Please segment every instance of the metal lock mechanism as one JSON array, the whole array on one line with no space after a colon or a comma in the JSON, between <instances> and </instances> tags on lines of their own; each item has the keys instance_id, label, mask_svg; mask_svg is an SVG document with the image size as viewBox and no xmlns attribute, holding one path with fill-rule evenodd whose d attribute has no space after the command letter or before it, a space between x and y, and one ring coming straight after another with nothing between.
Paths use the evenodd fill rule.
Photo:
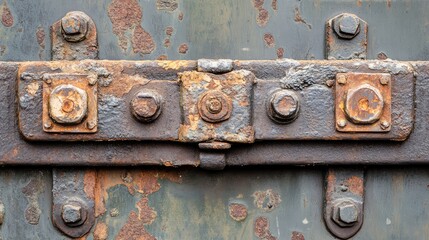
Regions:
<instances>
[{"instance_id":1,"label":"metal lock mechanism","mask_svg":"<svg viewBox=\"0 0 429 240\"><path fill-rule=\"evenodd\" d=\"M386 73L339 73L336 77L336 129L341 132L388 132L391 128L391 75Z\"/></svg>"},{"instance_id":2,"label":"metal lock mechanism","mask_svg":"<svg viewBox=\"0 0 429 240\"><path fill-rule=\"evenodd\" d=\"M97 131L97 83L90 77L86 75L76 74L43 74L43 131L48 132L75 133L93 133Z\"/></svg>"}]
</instances>

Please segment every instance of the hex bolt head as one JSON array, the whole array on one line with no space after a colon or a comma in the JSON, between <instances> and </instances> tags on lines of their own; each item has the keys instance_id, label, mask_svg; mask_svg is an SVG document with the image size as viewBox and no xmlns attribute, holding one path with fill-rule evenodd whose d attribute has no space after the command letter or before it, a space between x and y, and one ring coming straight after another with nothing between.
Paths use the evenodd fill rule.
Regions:
<instances>
[{"instance_id":1,"label":"hex bolt head","mask_svg":"<svg viewBox=\"0 0 429 240\"><path fill-rule=\"evenodd\" d=\"M199 114L203 120L208 122L215 123L227 120L230 116L232 111L232 102L230 98L225 94L220 91L215 90L211 90L202 94L198 102L198 108Z\"/></svg>"},{"instance_id":2,"label":"hex bolt head","mask_svg":"<svg viewBox=\"0 0 429 240\"><path fill-rule=\"evenodd\" d=\"M79 205L75 203L71 203L63 205L62 210L62 215L61 215L64 222L64 223L69 224L74 224L82 220L82 207Z\"/></svg>"},{"instance_id":3,"label":"hex bolt head","mask_svg":"<svg viewBox=\"0 0 429 240\"><path fill-rule=\"evenodd\" d=\"M331 217L334 222L338 225L342 227L350 227L357 223L359 219L359 216L360 210L358 206L353 200L349 199L339 199L339 201L335 204L334 205L332 209L332 213Z\"/></svg>"},{"instance_id":4,"label":"hex bolt head","mask_svg":"<svg viewBox=\"0 0 429 240\"><path fill-rule=\"evenodd\" d=\"M131 102L131 111L134 117L138 120L142 122L148 123L153 121L157 119L161 113L162 109L163 101L161 96L157 92L153 90L146 89L141 91L136 94Z\"/></svg>"},{"instance_id":5,"label":"hex bolt head","mask_svg":"<svg viewBox=\"0 0 429 240\"><path fill-rule=\"evenodd\" d=\"M81 123L87 114L88 102L88 96L86 91L72 85L64 84L65 85L60 85L54 88L50 94L48 102L49 106L49 114L52 119L56 122L62 124L66 124L73 125Z\"/></svg>"},{"instance_id":6,"label":"hex bolt head","mask_svg":"<svg viewBox=\"0 0 429 240\"><path fill-rule=\"evenodd\" d=\"M353 14L347 13L343 13L334 19L334 29L337 34L340 38L347 39L352 39L357 35L359 34L360 30L360 18Z\"/></svg>"},{"instance_id":7,"label":"hex bolt head","mask_svg":"<svg viewBox=\"0 0 429 240\"><path fill-rule=\"evenodd\" d=\"M288 90L280 90L273 93L270 97L268 103L268 107L267 111L270 118L275 121L279 123L289 123L293 121L298 117L299 109L299 99L295 92Z\"/></svg>"},{"instance_id":8,"label":"hex bolt head","mask_svg":"<svg viewBox=\"0 0 429 240\"><path fill-rule=\"evenodd\" d=\"M88 27L89 17L85 14L84 13L75 11L76 12L70 12L65 15L61 20L61 23L62 33L65 40L71 42L79 42L85 39L88 31Z\"/></svg>"}]
</instances>

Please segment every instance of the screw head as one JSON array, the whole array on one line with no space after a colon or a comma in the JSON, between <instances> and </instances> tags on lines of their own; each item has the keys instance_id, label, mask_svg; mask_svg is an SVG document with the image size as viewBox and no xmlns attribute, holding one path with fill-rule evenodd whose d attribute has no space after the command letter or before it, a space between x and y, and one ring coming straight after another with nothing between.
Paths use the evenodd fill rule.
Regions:
<instances>
[{"instance_id":1,"label":"screw head","mask_svg":"<svg viewBox=\"0 0 429 240\"><path fill-rule=\"evenodd\" d=\"M380 125L381 129L383 129L384 130L389 128L390 127L390 123L387 121L381 121Z\"/></svg>"},{"instance_id":2,"label":"screw head","mask_svg":"<svg viewBox=\"0 0 429 240\"><path fill-rule=\"evenodd\" d=\"M289 123L294 120L298 117L299 109L299 99L295 92L288 90L280 90L273 93L270 97L267 111L270 118L275 121L279 123Z\"/></svg>"},{"instance_id":3,"label":"screw head","mask_svg":"<svg viewBox=\"0 0 429 240\"><path fill-rule=\"evenodd\" d=\"M87 114L88 102L88 97L86 91L72 85L67 84L63 84L58 86L53 89L49 96L49 114L52 119L56 122L62 124L79 124L85 118Z\"/></svg>"},{"instance_id":4,"label":"screw head","mask_svg":"<svg viewBox=\"0 0 429 240\"><path fill-rule=\"evenodd\" d=\"M78 222L82 220L82 208L80 205L73 203L69 203L71 204L67 204L63 205L62 210L62 216L61 214L63 221L67 224L73 224Z\"/></svg>"},{"instance_id":5,"label":"screw head","mask_svg":"<svg viewBox=\"0 0 429 240\"><path fill-rule=\"evenodd\" d=\"M61 19L61 23L62 33L65 40L71 42L78 42L84 40L87 34L88 28L89 17L85 14L81 12L69 12Z\"/></svg>"},{"instance_id":6,"label":"screw head","mask_svg":"<svg viewBox=\"0 0 429 240\"><path fill-rule=\"evenodd\" d=\"M161 113L163 103L162 98L156 91L146 89L141 91L136 94L134 98L131 102L131 111L136 119L142 122L151 122L158 118Z\"/></svg>"},{"instance_id":7,"label":"screw head","mask_svg":"<svg viewBox=\"0 0 429 240\"><path fill-rule=\"evenodd\" d=\"M205 121L214 123L224 121L230 117L232 109L232 102L230 98L225 94L220 91L215 90L211 90L204 93L200 98L198 102L198 108L201 118Z\"/></svg>"}]
</instances>

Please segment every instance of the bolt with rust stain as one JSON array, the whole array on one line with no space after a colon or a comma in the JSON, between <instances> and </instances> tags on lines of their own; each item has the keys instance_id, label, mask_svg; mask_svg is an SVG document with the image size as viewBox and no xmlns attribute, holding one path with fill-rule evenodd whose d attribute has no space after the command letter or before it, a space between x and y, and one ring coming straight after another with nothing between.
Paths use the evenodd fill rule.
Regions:
<instances>
[{"instance_id":1,"label":"bolt with rust stain","mask_svg":"<svg viewBox=\"0 0 429 240\"><path fill-rule=\"evenodd\" d=\"M345 200L340 200L333 206L332 211L332 220L338 225L342 227L350 227L357 223L359 219L359 211L360 211L358 207L354 201L347 199Z\"/></svg>"},{"instance_id":2,"label":"bolt with rust stain","mask_svg":"<svg viewBox=\"0 0 429 240\"><path fill-rule=\"evenodd\" d=\"M131 111L135 118L140 121L146 123L151 122L157 119L161 113L163 104L162 97L157 92L153 90L146 89L137 93L134 98L131 102Z\"/></svg>"},{"instance_id":3,"label":"bolt with rust stain","mask_svg":"<svg viewBox=\"0 0 429 240\"><path fill-rule=\"evenodd\" d=\"M364 84L362 85L348 90L345 101L344 108L346 114L350 121L356 124L371 124L379 120L383 112L384 104L383 96L380 91L376 88L368 84Z\"/></svg>"},{"instance_id":4,"label":"bolt with rust stain","mask_svg":"<svg viewBox=\"0 0 429 240\"><path fill-rule=\"evenodd\" d=\"M79 12L75 11L76 12L70 12L65 15L61 20L61 27L63 36L66 41L73 42L79 42L85 39L88 31L88 27L89 17L85 14L83 12Z\"/></svg>"},{"instance_id":5,"label":"bolt with rust stain","mask_svg":"<svg viewBox=\"0 0 429 240\"><path fill-rule=\"evenodd\" d=\"M85 118L87 114L88 102L88 96L85 90L79 88L68 84L63 84L65 85L60 85L54 88L49 96L49 114L52 119L56 122L62 124L79 124Z\"/></svg>"},{"instance_id":6,"label":"bolt with rust stain","mask_svg":"<svg viewBox=\"0 0 429 240\"><path fill-rule=\"evenodd\" d=\"M360 30L360 19L356 15L347 13L344 13L334 20L334 27L335 31L340 38L347 39L352 39L357 35L359 34Z\"/></svg>"},{"instance_id":7,"label":"bolt with rust stain","mask_svg":"<svg viewBox=\"0 0 429 240\"><path fill-rule=\"evenodd\" d=\"M69 203L62 206L62 214L61 216L63 220L66 225L72 225L82 221L82 206L76 203Z\"/></svg>"},{"instance_id":8,"label":"bolt with rust stain","mask_svg":"<svg viewBox=\"0 0 429 240\"><path fill-rule=\"evenodd\" d=\"M214 123L224 121L230 118L232 107L232 102L230 98L225 94L219 91L215 90L211 90L204 93L200 98L198 102L198 107L199 113L202 119L208 122Z\"/></svg>"},{"instance_id":9,"label":"bolt with rust stain","mask_svg":"<svg viewBox=\"0 0 429 240\"><path fill-rule=\"evenodd\" d=\"M270 96L267 111L270 118L275 121L279 123L289 123L293 121L298 117L299 109L299 101L298 97L295 92L288 90L280 90L275 92Z\"/></svg>"}]
</instances>

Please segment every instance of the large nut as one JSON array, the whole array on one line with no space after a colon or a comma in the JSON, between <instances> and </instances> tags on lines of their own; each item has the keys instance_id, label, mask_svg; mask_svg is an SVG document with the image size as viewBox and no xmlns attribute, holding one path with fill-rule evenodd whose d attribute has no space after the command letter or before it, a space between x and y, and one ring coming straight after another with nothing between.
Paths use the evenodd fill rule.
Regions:
<instances>
[{"instance_id":1,"label":"large nut","mask_svg":"<svg viewBox=\"0 0 429 240\"><path fill-rule=\"evenodd\" d=\"M79 205L75 203L71 203L69 204L65 204L62 208L62 216L61 214L63 221L67 224L74 224L82 220L82 207Z\"/></svg>"},{"instance_id":2,"label":"large nut","mask_svg":"<svg viewBox=\"0 0 429 240\"><path fill-rule=\"evenodd\" d=\"M268 116L273 120L279 123L287 123L291 122L297 118L299 111L299 100L297 95L293 91L287 90L281 90L275 92L271 95L267 104L267 108Z\"/></svg>"},{"instance_id":3,"label":"large nut","mask_svg":"<svg viewBox=\"0 0 429 240\"><path fill-rule=\"evenodd\" d=\"M351 200L340 200L333 206L332 213L332 220L337 224L342 227L350 227L357 223L359 219L359 212L360 210L356 203Z\"/></svg>"},{"instance_id":4,"label":"large nut","mask_svg":"<svg viewBox=\"0 0 429 240\"><path fill-rule=\"evenodd\" d=\"M62 124L76 124L80 123L84 119L87 114L88 102L88 97L86 91L72 85L64 84L65 85L60 85L54 88L50 94L49 99L49 114L52 119L56 122Z\"/></svg>"},{"instance_id":5,"label":"large nut","mask_svg":"<svg viewBox=\"0 0 429 240\"><path fill-rule=\"evenodd\" d=\"M152 90L142 90L136 94L134 98L131 102L131 110L134 117L143 122L149 122L153 121L158 118L161 113L163 104L162 97L156 92Z\"/></svg>"},{"instance_id":6,"label":"large nut","mask_svg":"<svg viewBox=\"0 0 429 240\"><path fill-rule=\"evenodd\" d=\"M368 84L364 84L356 88L348 90L345 102L344 109L347 116L353 123L358 124L370 124L375 122L379 120L381 115L383 111L384 103L383 97L378 89Z\"/></svg>"},{"instance_id":7,"label":"large nut","mask_svg":"<svg viewBox=\"0 0 429 240\"><path fill-rule=\"evenodd\" d=\"M70 12L65 15L61 20L62 33L65 40L71 42L77 42L81 41L85 39L88 31L88 26L89 18L85 13L76 11L74 12Z\"/></svg>"},{"instance_id":8,"label":"large nut","mask_svg":"<svg viewBox=\"0 0 429 240\"><path fill-rule=\"evenodd\" d=\"M334 29L338 36L344 39L351 39L355 37L360 31L360 18L353 14L347 13L345 13L341 15L334 19Z\"/></svg>"},{"instance_id":9,"label":"large nut","mask_svg":"<svg viewBox=\"0 0 429 240\"><path fill-rule=\"evenodd\" d=\"M220 91L212 90L203 94L200 98L198 103L198 107L199 113L202 119L208 122L212 122L214 123L224 121L230 118L232 110L232 102L230 98L225 94Z\"/></svg>"}]
</instances>

